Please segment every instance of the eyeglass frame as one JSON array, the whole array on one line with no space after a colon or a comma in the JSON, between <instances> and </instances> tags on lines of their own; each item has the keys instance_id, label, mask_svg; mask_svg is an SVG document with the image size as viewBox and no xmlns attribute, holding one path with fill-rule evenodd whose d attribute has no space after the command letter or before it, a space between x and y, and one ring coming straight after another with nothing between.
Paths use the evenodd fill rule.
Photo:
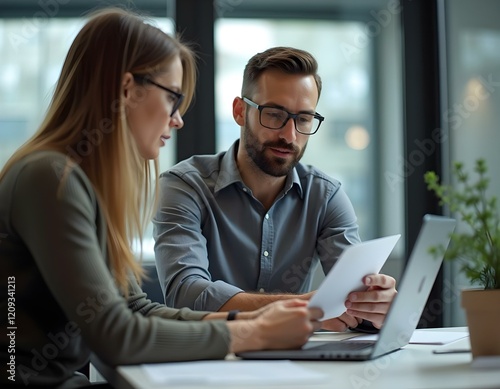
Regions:
<instances>
[{"instance_id":1,"label":"eyeglass frame","mask_svg":"<svg viewBox=\"0 0 500 389\"><path fill-rule=\"evenodd\" d=\"M145 76L140 75L136 74L132 74L135 80L145 82L157 87L165 91L174 95L177 99L172 108L171 117L176 113L183 101L185 97L185 95L181 93L177 92L158 83Z\"/></svg>"},{"instance_id":2,"label":"eyeglass frame","mask_svg":"<svg viewBox=\"0 0 500 389\"><path fill-rule=\"evenodd\" d=\"M279 130L283 128L288 122L292 118L295 126L295 130L299 133L305 135L312 135L316 134L325 118L317 112L312 113L306 112L300 112L295 114L291 113L285 109L280 107L264 105L260 105L245 97L242 97L242 100L249 105L259 110L259 121L262 126L269 129L274 130ZM281 110L287 113L287 117L281 126L277 128L273 128L263 125L261 118L263 108L268 108L277 109ZM313 132L306 133L299 130L297 124L296 120L298 116L304 114L312 115L316 119L320 121L315 131Z\"/></svg>"}]
</instances>

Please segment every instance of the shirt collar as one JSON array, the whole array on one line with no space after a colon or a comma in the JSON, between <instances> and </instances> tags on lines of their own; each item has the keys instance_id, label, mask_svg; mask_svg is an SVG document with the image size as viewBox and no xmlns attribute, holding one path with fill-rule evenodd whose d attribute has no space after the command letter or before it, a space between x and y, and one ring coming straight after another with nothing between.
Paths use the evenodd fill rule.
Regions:
<instances>
[{"instance_id":1,"label":"shirt collar","mask_svg":"<svg viewBox=\"0 0 500 389\"><path fill-rule=\"evenodd\" d=\"M236 153L238 149L239 141L240 140L236 140L233 144L222 157L219 174L214 189L215 194L219 191L232 184L239 182L243 183L241 176L236 163Z\"/></svg>"},{"instance_id":2,"label":"shirt collar","mask_svg":"<svg viewBox=\"0 0 500 389\"><path fill-rule=\"evenodd\" d=\"M219 175L215 186L214 191L216 193L228 186L239 182L244 186L236 161L236 155L239 145L239 140L236 140L224 155L222 158ZM296 168L295 167L287 177L284 192L286 194L295 186L300 197L303 198L303 192L301 182Z\"/></svg>"}]
</instances>

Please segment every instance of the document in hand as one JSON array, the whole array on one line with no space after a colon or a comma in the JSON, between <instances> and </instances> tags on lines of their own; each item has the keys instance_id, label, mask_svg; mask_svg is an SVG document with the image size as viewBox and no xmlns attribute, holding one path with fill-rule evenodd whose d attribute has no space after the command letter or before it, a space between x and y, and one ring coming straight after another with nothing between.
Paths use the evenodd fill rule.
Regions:
<instances>
[{"instance_id":1,"label":"document in hand","mask_svg":"<svg viewBox=\"0 0 500 389\"><path fill-rule=\"evenodd\" d=\"M322 309L324 313L322 320L325 320L340 316L346 311L345 302L349 293L353 291L362 291L367 288L363 283L363 277L370 274L378 274L390 254L395 246L401 235L398 234L390 236L371 240L348 246L344 250L339 258L325 278L317 291L311 299L309 303L309 307L318 307Z\"/></svg>"}]
</instances>

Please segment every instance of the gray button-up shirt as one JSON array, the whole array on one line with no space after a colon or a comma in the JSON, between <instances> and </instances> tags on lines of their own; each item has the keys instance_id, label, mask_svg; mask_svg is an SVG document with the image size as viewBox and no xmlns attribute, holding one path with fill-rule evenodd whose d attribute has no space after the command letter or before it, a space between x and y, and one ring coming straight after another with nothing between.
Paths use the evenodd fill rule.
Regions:
<instances>
[{"instance_id":1,"label":"gray button-up shirt","mask_svg":"<svg viewBox=\"0 0 500 389\"><path fill-rule=\"evenodd\" d=\"M161 200L154 221L155 254L160 283L169 306L216 311L238 292L302 293L310 290L314 268L321 264L325 273L329 271L346 245L360 241L356 217L351 203L338 181L327 176L316 168L299 163L288 176L284 187L269 210L265 209L242 180L235 159L238 141L227 151L214 155L195 156L179 163L160 176Z\"/></svg>"}]
</instances>

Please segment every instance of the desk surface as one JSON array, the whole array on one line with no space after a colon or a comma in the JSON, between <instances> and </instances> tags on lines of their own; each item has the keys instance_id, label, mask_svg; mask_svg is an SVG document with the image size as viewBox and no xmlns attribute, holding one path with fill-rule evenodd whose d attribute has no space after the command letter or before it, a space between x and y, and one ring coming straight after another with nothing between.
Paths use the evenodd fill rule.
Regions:
<instances>
[{"instance_id":1,"label":"desk surface","mask_svg":"<svg viewBox=\"0 0 500 389\"><path fill-rule=\"evenodd\" d=\"M311 388L383 388L416 388L420 389L429 388L442 389L451 388L455 389L476 388L500 388L500 369L482 369L476 368L471 365L472 358L470 353L444 354L433 354L433 350L441 348L469 348L469 339L465 338L443 346L429 345L417 345L411 344L398 351L370 361L358 362L348 362L340 361L294 362L313 370L327 374L332 377L330 383L323 385L313 385ZM163 388L153 384L140 366L119 366L115 370L97 363L97 368L106 379L114 386L118 388L130 389ZM434 331L465 331L464 327L436 329ZM237 389L250 389L258 386L238 386ZM189 389L194 387L183 385L169 388L178 388ZM269 386L265 388L281 388L291 386ZM345 335L339 333L336 340L342 339ZM234 355L227 358L234 359ZM259 385L259 389L264 387Z\"/></svg>"}]
</instances>

